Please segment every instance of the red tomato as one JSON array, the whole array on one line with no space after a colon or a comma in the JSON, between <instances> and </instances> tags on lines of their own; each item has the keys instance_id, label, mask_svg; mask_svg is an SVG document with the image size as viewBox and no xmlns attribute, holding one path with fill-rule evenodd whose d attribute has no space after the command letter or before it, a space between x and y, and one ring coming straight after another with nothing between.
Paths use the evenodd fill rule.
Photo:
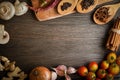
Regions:
<instances>
[{"instance_id":1,"label":"red tomato","mask_svg":"<svg viewBox=\"0 0 120 80\"><path fill-rule=\"evenodd\" d=\"M116 60L116 62L120 67L120 55L119 55Z\"/></svg>"},{"instance_id":2,"label":"red tomato","mask_svg":"<svg viewBox=\"0 0 120 80\"><path fill-rule=\"evenodd\" d=\"M103 69L108 69L109 67L109 62L105 60L101 62L100 67Z\"/></svg>"},{"instance_id":3,"label":"red tomato","mask_svg":"<svg viewBox=\"0 0 120 80\"><path fill-rule=\"evenodd\" d=\"M87 75L88 74L88 70L87 67L83 66L82 66L78 68L78 74L83 77Z\"/></svg>"},{"instance_id":4,"label":"red tomato","mask_svg":"<svg viewBox=\"0 0 120 80\"><path fill-rule=\"evenodd\" d=\"M98 70L98 66L97 62L93 61L94 62L90 62L88 66L89 71L94 72L96 72L97 68Z\"/></svg>"},{"instance_id":5,"label":"red tomato","mask_svg":"<svg viewBox=\"0 0 120 80\"><path fill-rule=\"evenodd\" d=\"M112 75L116 75L120 72L120 68L118 64L114 63L112 63L109 68L108 70L110 74L111 73Z\"/></svg>"},{"instance_id":6,"label":"red tomato","mask_svg":"<svg viewBox=\"0 0 120 80\"><path fill-rule=\"evenodd\" d=\"M106 70L102 69L99 69L97 72L97 77L102 79L103 77L104 79L107 73Z\"/></svg>"},{"instance_id":7,"label":"red tomato","mask_svg":"<svg viewBox=\"0 0 120 80\"><path fill-rule=\"evenodd\" d=\"M110 64L111 63L115 62L117 56L116 53L112 52L108 54L107 56L107 60Z\"/></svg>"},{"instance_id":8,"label":"red tomato","mask_svg":"<svg viewBox=\"0 0 120 80\"><path fill-rule=\"evenodd\" d=\"M96 78L96 76L94 72L88 72L87 77L86 76L87 80L95 80Z\"/></svg>"},{"instance_id":9,"label":"red tomato","mask_svg":"<svg viewBox=\"0 0 120 80\"><path fill-rule=\"evenodd\" d=\"M107 74L105 80L114 80L114 76L111 74Z\"/></svg>"}]
</instances>

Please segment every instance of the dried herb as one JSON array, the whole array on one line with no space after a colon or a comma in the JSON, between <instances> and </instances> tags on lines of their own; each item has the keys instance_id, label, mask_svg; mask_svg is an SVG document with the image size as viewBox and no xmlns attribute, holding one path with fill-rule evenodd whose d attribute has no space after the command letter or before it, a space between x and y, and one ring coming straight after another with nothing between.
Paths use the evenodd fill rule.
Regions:
<instances>
[{"instance_id":1,"label":"dried herb","mask_svg":"<svg viewBox=\"0 0 120 80\"><path fill-rule=\"evenodd\" d=\"M61 7L62 12L63 11L68 9L67 8L72 6L72 4L67 2L63 3L63 5Z\"/></svg>"},{"instance_id":2,"label":"dried herb","mask_svg":"<svg viewBox=\"0 0 120 80\"><path fill-rule=\"evenodd\" d=\"M92 5L94 5L94 0L82 0L82 2L80 3L82 7L82 10L87 9Z\"/></svg>"},{"instance_id":3,"label":"dried herb","mask_svg":"<svg viewBox=\"0 0 120 80\"><path fill-rule=\"evenodd\" d=\"M110 17L109 12L109 7L102 7L98 10L97 11L95 14L96 19L97 19L102 22L106 22L106 20Z\"/></svg>"}]
</instances>

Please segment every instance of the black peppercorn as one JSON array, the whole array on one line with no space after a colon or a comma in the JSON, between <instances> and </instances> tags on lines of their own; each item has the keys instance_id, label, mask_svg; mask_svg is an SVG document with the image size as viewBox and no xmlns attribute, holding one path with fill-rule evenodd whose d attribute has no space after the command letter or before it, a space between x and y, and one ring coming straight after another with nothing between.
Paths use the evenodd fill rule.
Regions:
<instances>
[{"instance_id":1,"label":"black peppercorn","mask_svg":"<svg viewBox=\"0 0 120 80\"><path fill-rule=\"evenodd\" d=\"M89 8L87 7L91 7L89 6L94 5L94 0L82 0L82 2L80 3L82 7L82 10L87 9Z\"/></svg>"},{"instance_id":2,"label":"black peppercorn","mask_svg":"<svg viewBox=\"0 0 120 80\"><path fill-rule=\"evenodd\" d=\"M61 7L62 12L63 11L68 9L67 8L72 6L72 4L67 2L63 3L63 5Z\"/></svg>"}]
</instances>

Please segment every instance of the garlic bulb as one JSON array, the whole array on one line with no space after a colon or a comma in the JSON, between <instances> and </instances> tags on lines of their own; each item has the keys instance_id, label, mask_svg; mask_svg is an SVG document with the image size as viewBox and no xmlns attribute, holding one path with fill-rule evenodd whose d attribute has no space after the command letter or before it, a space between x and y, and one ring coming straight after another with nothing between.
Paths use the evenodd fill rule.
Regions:
<instances>
[{"instance_id":1,"label":"garlic bulb","mask_svg":"<svg viewBox=\"0 0 120 80\"><path fill-rule=\"evenodd\" d=\"M21 2L18 0L16 0L15 4L14 2L15 8L15 14L16 16L20 16L24 14L28 11L27 3L25 2Z\"/></svg>"},{"instance_id":2,"label":"garlic bulb","mask_svg":"<svg viewBox=\"0 0 120 80\"><path fill-rule=\"evenodd\" d=\"M0 4L0 18L4 20L8 20L12 18L13 17L15 13L15 9L12 3L6 1L1 3Z\"/></svg>"}]
</instances>

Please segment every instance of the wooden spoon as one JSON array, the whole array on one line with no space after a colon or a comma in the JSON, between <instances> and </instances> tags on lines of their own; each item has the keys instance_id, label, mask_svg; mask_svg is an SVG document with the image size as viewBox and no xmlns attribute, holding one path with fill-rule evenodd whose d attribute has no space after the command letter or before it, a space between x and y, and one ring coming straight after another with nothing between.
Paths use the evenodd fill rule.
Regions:
<instances>
[{"instance_id":1,"label":"wooden spoon","mask_svg":"<svg viewBox=\"0 0 120 80\"><path fill-rule=\"evenodd\" d=\"M78 0L61 0L59 4L58 5L57 9L58 13L62 15L72 12L75 8L77 4ZM62 10L62 8L63 8L63 9Z\"/></svg>"},{"instance_id":2,"label":"wooden spoon","mask_svg":"<svg viewBox=\"0 0 120 80\"><path fill-rule=\"evenodd\" d=\"M118 4L106 5L101 7L96 10L93 16L93 19L95 23L100 24L105 24L112 20L116 13L120 7L120 3L116 3ZM98 18L96 15L101 15L102 12L98 13L98 11L102 8L108 8L108 16L109 14L108 18L103 17L107 15L107 14L102 16L98 16L104 18L104 21L102 21L99 19Z\"/></svg>"},{"instance_id":3,"label":"wooden spoon","mask_svg":"<svg viewBox=\"0 0 120 80\"><path fill-rule=\"evenodd\" d=\"M76 8L79 13L87 13L91 11L98 5L108 2L112 1L114 0L94 0L94 4L89 7L87 8L89 9L82 9L82 7L81 2L84 0L79 0L77 4Z\"/></svg>"}]
</instances>

